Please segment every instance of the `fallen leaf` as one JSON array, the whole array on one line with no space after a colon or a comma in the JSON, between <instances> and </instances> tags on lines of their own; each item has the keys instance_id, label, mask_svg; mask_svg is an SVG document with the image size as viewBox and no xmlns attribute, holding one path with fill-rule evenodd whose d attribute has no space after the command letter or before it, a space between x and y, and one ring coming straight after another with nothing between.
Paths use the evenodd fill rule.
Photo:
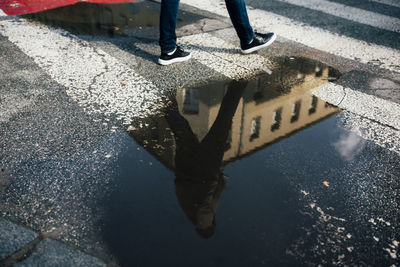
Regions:
<instances>
[{"instance_id":1,"label":"fallen leaf","mask_svg":"<svg viewBox=\"0 0 400 267\"><path fill-rule=\"evenodd\" d=\"M323 181L323 185L327 187L329 187L329 182L327 181Z\"/></svg>"}]
</instances>

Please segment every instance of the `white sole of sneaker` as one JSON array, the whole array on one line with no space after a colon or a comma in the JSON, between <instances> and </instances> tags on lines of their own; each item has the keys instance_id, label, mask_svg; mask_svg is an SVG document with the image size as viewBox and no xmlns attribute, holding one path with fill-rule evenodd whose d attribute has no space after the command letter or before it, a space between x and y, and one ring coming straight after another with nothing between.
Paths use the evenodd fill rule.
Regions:
<instances>
[{"instance_id":1,"label":"white sole of sneaker","mask_svg":"<svg viewBox=\"0 0 400 267\"><path fill-rule=\"evenodd\" d=\"M169 60L163 60L159 58L158 61L159 64L164 66L169 65L174 63L183 62L189 60L191 58L191 54L187 55L189 56L176 58Z\"/></svg>"},{"instance_id":2,"label":"white sole of sneaker","mask_svg":"<svg viewBox=\"0 0 400 267\"><path fill-rule=\"evenodd\" d=\"M248 54L259 50L267 47L272 44L275 40L276 38L276 34L274 34L269 41L262 45L251 48L246 50L242 50L243 55L244 54Z\"/></svg>"}]
</instances>

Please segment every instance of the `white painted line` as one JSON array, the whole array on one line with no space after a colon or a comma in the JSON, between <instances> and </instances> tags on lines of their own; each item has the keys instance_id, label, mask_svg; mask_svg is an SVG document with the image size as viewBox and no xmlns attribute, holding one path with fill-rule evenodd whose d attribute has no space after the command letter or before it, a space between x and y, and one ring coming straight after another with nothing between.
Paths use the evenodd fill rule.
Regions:
<instances>
[{"instance_id":1,"label":"white painted line","mask_svg":"<svg viewBox=\"0 0 400 267\"><path fill-rule=\"evenodd\" d=\"M5 16L7 16L7 13L6 15L2 9L0 9L0 17Z\"/></svg>"},{"instance_id":2,"label":"white painted line","mask_svg":"<svg viewBox=\"0 0 400 267\"><path fill-rule=\"evenodd\" d=\"M346 128L364 139L372 141L376 144L389 150L400 154L400 105L380 98L347 88L331 83L322 85L318 88L313 90L313 94L327 102L336 105L345 110L340 116L342 116L342 124Z\"/></svg>"},{"instance_id":3,"label":"white painted line","mask_svg":"<svg viewBox=\"0 0 400 267\"><path fill-rule=\"evenodd\" d=\"M326 52L349 59L358 61L365 64L368 63L373 64L385 69L393 71L400 72L400 51L386 47L368 43L367 42L343 36L314 27L307 26L302 23L273 13L258 9L253 9L249 8L248 13L253 26L260 31L274 31L279 36L305 45ZM223 0L204 0L200 1L194 0L182 0L181 2L216 14L228 17L228 14Z\"/></svg>"},{"instance_id":4,"label":"white painted line","mask_svg":"<svg viewBox=\"0 0 400 267\"><path fill-rule=\"evenodd\" d=\"M376 2L382 4L390 5L396 7L400 7L400 1L398 0L371 0L369 1Z\"/></svg>"},{"instance_id":5,"label":"white painted line","mask_svg":"<svg viewBox=\"0 0 400 267\"><path fill-rule=\"evenodd\" d=\"M349 6L344 5L337 3L324 0L309 0L305 1L293 0L279 0L279 1L302 7L308 8L314 10L321 11L325 13L367 25L382 29L396 32L400 32L400 19L395 18L388 16L372 12Z\"/></svg>"},{"instance_id":6,"label":"white painted line","mask_svg":"<svg viewBox=\"0 0 400 267\"><path fill-rule=\"evenodd\" d=\"M188 45L194 58L204 65L232 79L248 77L260 72L271 73L267 66L271 66L271 62L266 58L256 54L246 55L242 55L239 49L230 43L223 40L208 33L203 33L194 35L182 37L179 41L184 44Z\"/></svg>"},{"instance_id":7,"label":"white painted line","mask_svg":"<svg viewBox=\"0 0 400 267\"><path fill-rule=\"evenodd\" d=\"M327 102L358 115L391 127L397 130L400 130L400 104L392 102L348 88L343 87L332 83L327 83L313 90L313 94Z\"/></svg>"},{"instance_id":8,"label":"white painted line","mask_svg":"<svg viewBox=\"0 0 400 267\"><path fill-rule=\"evenodd\" d=\"M50 29L46 26L32 24L19 17L18 21L14 19L3 20L0 29L0 34L5 36L20 49L29 56L54 80L67 88L66 92L72 99L85 108L88 113L96 113L100 112L106 115L116 114L124 123L129 124L134 117L144 117L152 113L157 108L156 103L163 103L160 99L160 88L156 88L153 84L134 72L127 66L119 62L113 57L101 50L92 47L86 42L81 40L65 31Z\"/></svg>"}]
</instances>

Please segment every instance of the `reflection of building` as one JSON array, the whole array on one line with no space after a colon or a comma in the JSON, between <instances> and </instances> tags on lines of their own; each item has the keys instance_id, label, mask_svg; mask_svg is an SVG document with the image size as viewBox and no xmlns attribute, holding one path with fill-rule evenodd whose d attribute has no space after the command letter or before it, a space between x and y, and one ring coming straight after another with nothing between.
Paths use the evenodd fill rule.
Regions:
<instances>
[{"instance_id":1,"label":"reflection of building","mask_svg":"<svg viewBox=\"0 0 400 267\"><path fill-rule=\"evenodd\" d=\"M225 164L245 156L277 140L339 111L339 109L330 105L310 94L310 90L326 82L328 77L333 74L332 69L309 60L301 59L293 60L293 62L284 62L281 68L274 71L272 75L260 76L248 83L233 119L231 133L228 139L224 159ZM177 100L180 111L187 120L196 136L201 140L208 132L218 113L220 104L226 91L227 82L220 82L197 88L183 88L177 91ZM146 133L139 131L131 132L132 136L165 164L173 169L173 139L165 129L169 126L161 119L149 120L150 127L146 127ZM148 131L154 131L150 138ZM144 140L142 134L146 136Z\"/></svg>"},{"instance_id":2,"label":"reflection of building","mask_svg":"<svg viewBox=\"0 0 400 267\"><path fill-rule=\"evenodd\" d=\"M109 34L113 34L114 30L118 30L126 28L151 27L155 27L159 25L159 12L150 8L148 4L141 1L135 1L135 3L126 3L107 5L100 4L78 3L78 4L38 13L26 15L27 18L31 18L52 25L64 27L73 31L84 32L90 34L102 33Z\"/></svg>"}]
</instances>

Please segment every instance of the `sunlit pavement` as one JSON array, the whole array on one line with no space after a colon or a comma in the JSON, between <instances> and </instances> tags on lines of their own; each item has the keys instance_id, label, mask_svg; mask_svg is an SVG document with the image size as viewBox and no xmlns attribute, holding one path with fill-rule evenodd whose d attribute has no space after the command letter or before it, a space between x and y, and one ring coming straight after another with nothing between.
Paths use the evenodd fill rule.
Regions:
<instances>
[{"instance_id":1,"label":"sunlit pavement","mask_svg":"<svg viewBox=\"0 0 400 267\"><path fill-rule=\"evenodd\" d=\"M241 55L236 37L222 1L182 0L178 26L179 42L194 55L192 60L166 67L158 66L158 2L148 1L111 5L80 4L20 17L0 15L0 213L0 265L42 265L201 266L241 266L356 265L397 266L399 254L400 99L399 8L397 1L331 1L317 0L247 1L249 16L256 30L277 32L278 40L266 50L247 56ZM208 208L215 217L216 227L211 238L205 240L194 230L199 224L200 204L187 196L209 194L213 195ZM210 187L181 181L180 173L210 171L214 168L223 170L223 179L202 181ZM235 79L246 79L246 83L230 83ZM189 140L213 140L198 143ZM217 159L221 148L224 157ZM187 121L191 131L184 130Z\"/></svg>"}]
</instances>

